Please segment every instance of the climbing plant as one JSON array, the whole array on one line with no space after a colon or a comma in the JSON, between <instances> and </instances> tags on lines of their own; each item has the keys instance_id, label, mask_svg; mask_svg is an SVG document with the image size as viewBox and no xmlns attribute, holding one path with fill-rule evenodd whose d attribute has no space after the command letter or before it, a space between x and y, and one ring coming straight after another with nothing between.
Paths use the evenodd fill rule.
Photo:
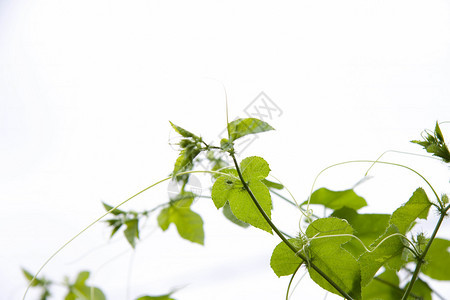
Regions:
<instances>
[{"instance_id":1,"label":"climbing plant","mask_svg":"<svg viewBox=\"0 0 450 300\"><path fill-rule=\"evenodd\" d=\"M192 174L199 173L209 174L213 181L210 197L216 208L221 210L224 216L232 222L242 227L252 226L279 238L280 242L273 250L269 265L276 276L292 276L285 294L288 300L293 279L301 268L307 270L312 280L323 289L348 299L432 299L432 295L443 298L428 285L427 280L450 280L450 241L438 237L438 231L448 214L450 207L448 196L444 194L440 195L425 177L410 167L382 160L345 162L377 164L405 169L421 178L424 186L411 191L411 197L393 212L377 213L361 213L360 209L369 204L352 189L336 191L325 188L314 190L302 203L298 203L286 186L269 176L271 170L264 157L250 156L238 161L234 142L245 136L273 130L267 122L253 118L233 120L227 124L227 137L213 144L207 142L200 136L172 123L172 127L179 135L179 153L170 176L155 183L115 206L103 202L106 213L92 223L58 250L34 275L30 271L23 270L30 287L42 289L41 299L48 299L53 282L40 276L40 272L50 259L86 230L106 217L103 223L111 228L111 237L121 231L131 247L135 247L140 238L139 234L144 218L155 218L162 232L174 225L181 238L197 244L205 244L202 217L194 211L195 201L200 195L186 189ZM118 207L160 183L169 180L177 181L182 188L166 202L144 211L125 211ZM297 236L291 236L281 231L272 219L273 198L289 202L300 214L300 220L291 220L299 225ZM433 131L425 131L421 140L412 141L446 164L450 163L450 154L439 125L437 122ZM66 278L67 299L87 299L104 300L106 295L98 288L88 285L89 272L81 271L73 282ZM431 212L440 216L430 236L413 230L419 219L426 220ZM138 300L162 299L173 299L173 291L164 295L139 297ZM319 218L312 210L312 205L326 208L327 215ZM278 191L285 189L291 197L282 196ZM407 273L407 279L400 280L399 272ZM199 168L206 161L209 169Z\"/></svg>"}]
</instances>

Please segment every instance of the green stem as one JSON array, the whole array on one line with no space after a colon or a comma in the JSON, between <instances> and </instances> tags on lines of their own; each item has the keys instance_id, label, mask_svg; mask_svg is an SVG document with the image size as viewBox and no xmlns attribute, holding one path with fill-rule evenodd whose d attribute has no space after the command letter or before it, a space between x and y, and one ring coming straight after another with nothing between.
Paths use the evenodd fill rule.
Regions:
<instances>
[{"instance_id":1,"label":"green stem","mask_svg":"<svg viewBox=\"0 0 450 300\"><path fill-rule=\"evenodd\" d=\"M444 206L436 191L430 183L425 177L415 170L407 166L395 163L382 161L364 160L354 160L352 161L347 161L334 164L325 168L319 172L314 181L311 189L311 193L309 194L312 194L314 187L315 184L318 178L322 173L331 168L342 165L346 164L355 163L373 163L373 164L377 163L391 165L399 167L404 168L414 173L423 179L430 188L434 194L439 204L439 206L434 203L431 203L436 207L441 210Z\"/></svg>"},{"instance_id":2,"label":"green stem","mask_svg":"<svg viewBox=\"0 0 450 300\"><path fill-rule=\"evenodd\" d=\"M300 258L304 261L307 261L306 257L300 253L296 247L292 245L274 224L271 220L267 215L259 203L247 184L243 177L236 159L234 154L231 150L229 153L233 160L239 177L244 187L254 203L261 214L269 225L286 245ZM350 300L354 299L351 297L318 267L311 262L310 261L309 266L313 269L336 289L342 296Z\"/></svg>"},{"instance_id":3,"label":"green stem","mask_svg":"<svg viewBox=\"0 0 450 300\"><path fill-rule=\"evenodd\" d=\"M295 276L297 272L300 268L303 263L304 262L301 262L296 269L292 275L290 280L288 286L286 294L286 300L290 299L289 298L289 293L291 285Z\"/></svg>"},{"instance_id":4,"label":"green stem","mask_svg":"<svg viewBox=\"0 0 450 300\"><path fill-rule=\"evenodd\" d=\"M173 176L169 176L156 182L123 201L99 217L84 228L55 251L43 264L38 270L30 281L25 291L22 299L24 300L29 290L39 274L51 260L65 248L73 241L94 225L100 221L106 216L110 213L129 201L148 190L157 185L165 181L169 180L173 178ZM208 173L222 175L229 175L220 172L214 171L186 171L175 174L177 175L181 175L195 173Z\"/></svg>"},{"instance_id":5,"label":"green stem","mask_svg":"<svg viewBox=\"0 0 450 300\"><path fill-rule=\"evenodd\" d=\"M406 300L411 292L412 289L414 284L417 279L420 272L420 269L423 263L427 253L432 243L435 238L440 227L444 219L447 215L447 211L450 209L450 205L448 205L448 206L441 210L440 212L441 214L437 224L436 225L434 230L424 250L417 260L417 264L415 269L411 280L408 285L406 290L402 298L402 300Z\"/></svg>"}]
</instances>

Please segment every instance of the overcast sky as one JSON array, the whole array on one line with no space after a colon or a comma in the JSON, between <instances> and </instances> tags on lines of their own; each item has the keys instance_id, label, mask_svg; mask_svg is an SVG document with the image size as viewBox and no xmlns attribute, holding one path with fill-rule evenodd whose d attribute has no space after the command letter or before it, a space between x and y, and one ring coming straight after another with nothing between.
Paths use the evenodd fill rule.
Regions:
<instances>
[{"instance_id":1,"label":"overcast sky","mask_svg":"<svg viewBox=\"0 0 450 300\"><path fill-rule=\"evenodd\" d=\"M422 129L433 128L435 121L450 121L450 4L446 1L182 1L0 0L0 202L2 206L0 221L0 299L21 298L27 284L20 273L21 266L34 272L60 246L103 212L101 201L116 204L171 172L177 152L167 143L177 136L169 127L169 120L216 143L226 124L224 86L227 92L230 119L257 115L275 127L276 131L262 134L240 153L240 158L251 155L262 155L269 163L273 173L287 185L300 201L306 198L317 173L329 164L352 159L375 159L388 149L420 153L419 147L409 144L410 140L419 138ZM95 275L91 283L101 286L110 299L133 299L139 295L164 293L175 287L185 287L174 295L176 299L283 299L288 278L277 279L268 265L272 249L279 241L256 229L243 230L227 222L207 198L192 207L205 218L205 248L180 239L173 227L163 235L151 218L134 255L120 235L108 243L109 229L103 224L98 224L69 246L44 269L43 274L57 281L85 269ZM373 178L356 190L370 202L367 211L390 212L403 203L423 181L402 170L378 166L372 172ZM414 166L428 178L440 193L449 192L448 168L432 160L390 153L384 158ZM317 185L338 189L350 188L361 179L368 166L353 166L335 168L318 179ZM275 199L274 221L287 231L296 235L299 214ZM167 184L163 184L128 205L133 209L150 208L167 200ZM306 276L300 283L293 299L323 299L325 291L311 287ZM210 182L202 176L202 188L207 195ZM423 224L423 231L431 233L432 225ZM449 124L442 127L449 139ZM448 286L439 290L450 292ZM448 224L441 229L448 232Z\"/></svg>"}]
</instances>

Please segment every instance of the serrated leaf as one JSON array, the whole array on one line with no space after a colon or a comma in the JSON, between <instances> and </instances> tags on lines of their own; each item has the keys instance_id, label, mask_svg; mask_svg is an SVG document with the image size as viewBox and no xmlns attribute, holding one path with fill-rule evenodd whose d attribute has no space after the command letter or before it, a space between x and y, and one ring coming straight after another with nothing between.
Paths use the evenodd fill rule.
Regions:
<instances>
[{"instance_id":1,"label":"serrated leaf","mask_svg":"<svg viewBox=\"0 0 450 300\"><path fill-rule=\"evenodd\" d=\"M361 240L366 247L370 245L378 238L385 233L385 231L389 223L390 215L386 214L359 214L354 210L347 207L344 207L335 211L331 216L347 220L354 230L353 234ZM345 249L351 253L354 257L358 258L361 254L365 252L365 249L358 240L352 239L341 247Z\"/></svg>"},{"instance_id":2,"label":"serrated leaf","mask_svg":"<svg viewBox=\"0 0 450 300\"><path fill-rule=\"evenodd\" d=\"M284 242L280 242L275 248L271 256L270 265L272 269L278 277L283 276L290 275L294 273L297 268L303 261L300 257L298 257ZM288 241L295 247L299 250L301 250L303 246L301 240L297 239L289 239Z\"/></svg>"},{"instance_id":3,"label":"serrated leaf","mask_svg":"<svg viewBox=\"0 0 450 300\"><path fill-rule=\"evenodd\" d=\"M398 229L400 233L404 234L409 231L415 222L416 218L427 219L429 209L432 205L427 196L425 192L422 188L418 188L413 194L411 198L405 204L394 211L390 220L390 224L394 224Z\"/></svg>"},{"instance_id":4,"label":"serrated leaf","mask_svg":"<svg viewBox=\"0 0 450 300\"><path fill-rule=\"evenodd\" d=\"M332 209L337 210L346 207L356 210L368 205L365 199L357 195L352 189L341 191L332 191L325 188L321 188L315 191L314 191L310 198L310 204L319 204ZM307 204L306 200L302 205Z\"/></svg>"},{"instance_id":5,"label":"serrated leaf","mask_svg":"<svg viewBox=\"0 0 450 300\"><path fill-rule=\"evenodd\" d=\"M171 125L177 133L178 133L184 137L190 137L195 139L199 139L199 137L192 133L174 124L170 121L169 121Z\"/></svg>"},{"instance_id":6,"label":"serrated leaf","mask_svg":"<svg viewBox=\"0 0 450 300\"><path fill-rule=\"evenodd\" d=\"M361 280L360 267L357 261L351 254L341 247L342 244L348 242L351 238L353 230L347 221L338 218L330 217L316 220L309 225L305 233L311 240L305 253L311 261L348 294L356 299L361 299ZM320 286L326 290L339 295L340 294L334 287L312 268L309 268L310 277Z\"/></svg>"},{"instance_id":7,"label":"serrated leaf","mask_svg":"<svg viewBox=\"0 0 450 300\"><path fill-rule=\"evenodd\" d=\"M391 270L387 270L375 278L378 280L373 280L367 286L363 288L362 293L362 299L367 300L381 300L379 299L388 300L396 300L401 299L403 293L400 289L394 287L399 287L399 279L395 271Z\"/></svg>"},{"instance_id":8,"label":"serrated leaf","mask_svg":"<svg viewBox=\"0 0 450 300\"><path fill-rule=\"evenodd\" d=\"M223 207L228 200L232 212L236 218L255 227L259 228L272 234L272 229L261 214L239 179L235 170L230 170L231 175L225 175L218 177L213 186L211 195L214 203L217 208ZM244 179L257 200L269 218L271 217L271 212L272 204L269 190L261 180L265 178L271 170L266 161L260 157L253 156L246 158L241 162L240 167Z\"/></svg>"},{"instance_id":9,"label":"serrated leaf","mask_svg":"<svg viewBox=\"0 0 450 300\"><path fill-rule=\"evenodd\" d=\"M124 231L124 234L127 240L134 249L136 245L136 239L139 239L139 234L138 219L130 219L125 222L126 228Z\"/></svg>"},{"instance_id":10,"label":"serrated leaf","mask_svg":"<svg viewBox=\"0 0 450 300\"><path fill-rule=\"evenodd\" d=\"M273 130L275 129L265 122L255 118L245 118L243 119L238 119L228 123L228 130L231 143L232 142L239 138L249 134L253 134Z\"/></svg>"},{"instance_id":11,"label":"serrated leaf","mask_svg":"<svg viewBox=\"0 0 450 300\"><path fill-rule=\"evenodd\" d=\"M347 220L354 230L353 234L359 238L366 245L370 245L379 237L384 233L389 223L390 215L386 214L359 214L353 209L346 207L340 209L333 212L332 216Z\"/></svg>"},{"instance_id":12,"label":"serrated leaf","mask_svg":"<svg viewBox=\"0 0 450 300\"><path fill-rule=\"evenodd\" d=\"M425 258L426 262L422 268L422 272L426 275L434 279L439 280L450 280L450 241L445 239L435 238L432 243L429 249Z\"/></svg>"},{"instance_id":13,"label":"serrated leaf","mask_svg":"<svg viewBox=\"0 0 450 300\"><path fill-rule=\"evenodd\" d=\"M397 235L392 235L399 232L395 225L390 225L384 234L373 243L370 247L374 248L378 245L376 249L371 252L366 252L360 256L359 260L361 267L362 287L370 283L377 271L384 265L392 269L399 270L406 262L403 256L404 245L403 238ZM384 242L380 244L381 240ZM385 240L389 235L390 237Z\"/></svg>"},{"instance_id":14,"label":"serrated leaf","mask_svg":"<svg viewBox=\"0 0 450 300\"><path fill-rule=\"evenodd\" d=\"M194 212L188 207L179 207L172 205L166 208L161 211L158 217L158 223L161 229L164 231L168 229L171 223L174 223L180 236L185 239L203 245L204 241L203 221L199 214Z\"/></svg>"},{"instance_id":15,"label":"serrated leaf","mask_svg":"<svg viewBox=\"0 0 450 300\"><path fill-rule=\"evenodd\" d=\"M246 228L250 225L236 218L232 212L230 206L228 202L225 202L227 203L223 206L223 210L222 211L225 217L233 223L241 227Z\"/></svg>"}]
</instances>

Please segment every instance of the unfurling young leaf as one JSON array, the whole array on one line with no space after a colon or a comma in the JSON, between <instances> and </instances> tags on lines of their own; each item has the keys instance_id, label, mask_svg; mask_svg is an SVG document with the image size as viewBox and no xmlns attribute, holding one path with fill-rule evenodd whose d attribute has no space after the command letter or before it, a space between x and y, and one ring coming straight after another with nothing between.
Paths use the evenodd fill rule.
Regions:
<instances>
[{"instance_id":1,"label":"unfurling young leaf","mask_svg":"<svg viewBox=\"0 0 450 300\"><path fill-rule=\"evenodd\" d=\"M319 204L331 209L336 210L346 207L356 210L368 205L365 199L357 195L352 189L341 191L332 191L325 188L321 188L315 191L314 191L310 198L310 204ZM309 203L306 200L302 205Z\"/></svg>"},{"instance_id":2,"label":"unfurling young leaf","mask_svg":"<svg viewBox=\"0 0 450 300\"><path fill-rule=\"evenodd\" d=\"M244 119L238 119L228 123L228 130L230 142L232 142L239 138L249 134L253 134L273 130L275 129L265 122L255 118L246 118Z\"/></svg>"},{"instance_id":3,"label":"unfurling young leaf","mask_svg":"<svg viewBox=\"0 0 450 300\"><path fill-rule=\"evenodd\" d=\"M253 226L272 233L272 229L263 217L241 182L236 171L231 169L226 171L230 174L218 177L213 186L211 195L214 203L217 208L223 207L228 202L234 216L240 220ZM241 162L240 167L243 178L261 206L270 219L272 204L270 194L268 188L262 181L269 174L270 170L269 166L263 158L254 156L246 158Z\"/></svg>"},{"instance_id":4,"label":"unfurling young leaf","mask_svg":"<svg viewBox=\"0 0 450 300\"><path fill-rule=\"evenodd\" d=\"M175 130L178 133L184 137L188 138L199 139L199 137L188 131L176 125L169 121L171 125Z\"/></svg>"},{"instance_id":5,"label":"unfurling young leaf","mask_svg":"<svg viewBox=\"0 0 450 300\"><path fill-rule=\"evenodd\" d=\"M205 149L202 148L202 138L170 122L171 125L175 130L177 132L185 138L180 141L180 147L182 148L176 161L174 167L172 174L177 180L181 180L187 183L189 175L177 176L176 177L177 173L191 170L193 168L194 160L201 151Z\"/></svg>"},{"instance_id":6,"label":"unfurling young leaf","mask_svg":"<svg viewBox=\"0 0 450 300\"><path fill-rule=\"evenodd\" d=\"M449 163L450 161L450 152L444 140L444 138L438 123L437 121L436 123L434 135L427 132L425 137L423 137L424 141L420 141L414 140L410 142L418 144L423 146L428 153L432 153L434 157L435 156L440 157L444 162Z\"/></svg>"}]
</instances>

